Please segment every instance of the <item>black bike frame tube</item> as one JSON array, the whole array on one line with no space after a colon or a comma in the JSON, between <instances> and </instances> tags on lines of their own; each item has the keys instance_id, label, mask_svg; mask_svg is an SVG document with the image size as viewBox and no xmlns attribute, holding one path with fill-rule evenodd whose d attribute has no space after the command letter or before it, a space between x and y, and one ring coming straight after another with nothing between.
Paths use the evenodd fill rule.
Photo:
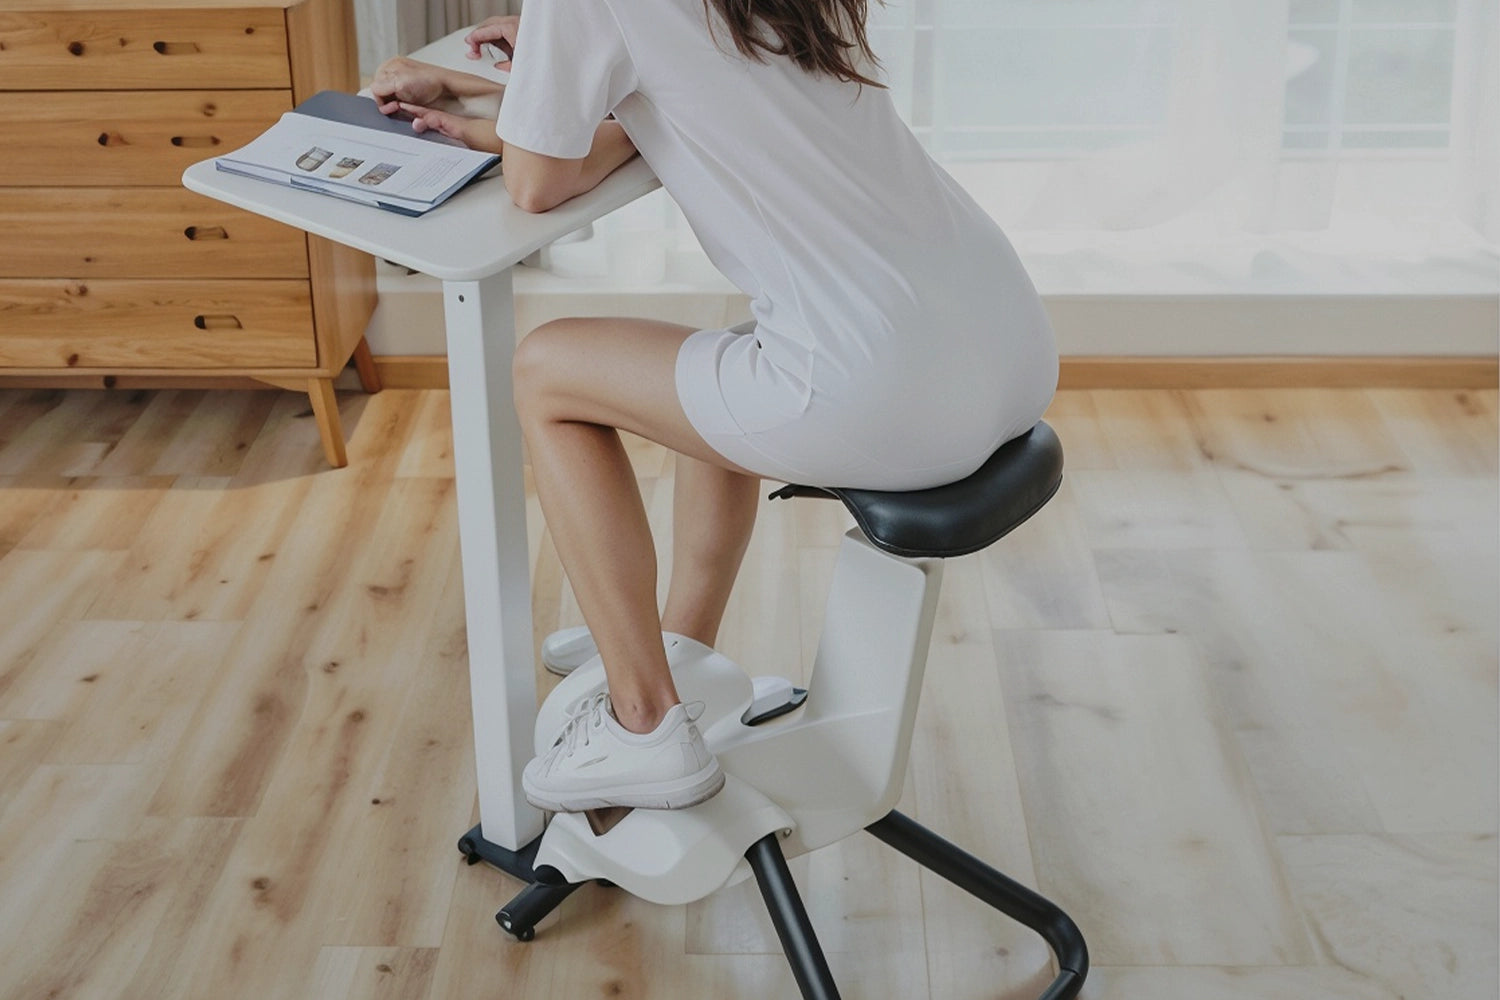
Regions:
<instances>
[{"instance_id":1,"label":"black bike frame tube","mask_svg":"<svg viewBox=\"0 0 1500 1000\"><path fill-rule=\"evenodd\" d=\"M1046 940L1056 957L1060 973L1039 1000L1073 1000L1081 989L1088 970L1087 950L1081 933L1071 918L1052 902L1008 877L897 811L893 811L866 829L880 840L988 904L1034 930Z\"/></svg>"},{"instance_id":2,"label":"black bike frame tube","mask_svg":"<svg viewBox=\"0 0 1500 1000\"><path fill-rule=\"evenodd\" d=\"M840 1000L838 991L780 847L777 834L772 833L753 844L746 853L804 1000Z\"/></svg>"}]
</instances>

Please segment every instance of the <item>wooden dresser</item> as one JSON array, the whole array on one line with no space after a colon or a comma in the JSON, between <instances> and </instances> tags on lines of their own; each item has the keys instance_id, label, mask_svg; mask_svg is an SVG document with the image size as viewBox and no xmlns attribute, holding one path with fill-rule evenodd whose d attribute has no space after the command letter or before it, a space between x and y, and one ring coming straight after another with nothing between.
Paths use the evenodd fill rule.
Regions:
<instances>
[{"instance_id":1,"label":"wooden dresser","mask_svg":"<svg viewBox=\"0 0 1500 1000\"><path fill-rule=\"evenodd\" d=\"M347 463L332 381L353 357L366 391L379 387L363 334L375 302L373 260L366 255L194 194L179 185L186 166L249 141L295 104L321 89L357 90L356 45L350 0L270 0L270 5L180 0L5 0L0 5L0 87L6 107L0 125L0 384L79 385L228 384L248 380L309 393L330 464Z\"/></svg>"}]
</instances>

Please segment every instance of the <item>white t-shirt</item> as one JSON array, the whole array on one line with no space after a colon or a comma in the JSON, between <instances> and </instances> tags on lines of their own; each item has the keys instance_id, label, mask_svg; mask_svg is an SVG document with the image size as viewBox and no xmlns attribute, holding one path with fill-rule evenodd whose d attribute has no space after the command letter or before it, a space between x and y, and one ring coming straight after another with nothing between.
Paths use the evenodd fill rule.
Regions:
<instances>
[{"instance_id":1,"label":"white t-shirt","mask_svg":"<svg viewBox=\"0 0 1500 1000\"><path fill-rule=\"evenodd\" d=\"M527 0L496 131L506 143L553 157L580 158L588 153L598 124L612 112L683 212L712 262L749 297L765 358L796 380L836 399L841 392L864 399L916 391L937 419L966 419L975 399L1001 392L1030 394L1010 404L1039 414L1055 388L1043 373L1057 364L1051 330L1032 283L999 226L931 159L899 116L888 91L806 72L786 57L770 56L762 64L741 55L715 13L714 43L702 0Z\"/></svg>"}]
</instances>

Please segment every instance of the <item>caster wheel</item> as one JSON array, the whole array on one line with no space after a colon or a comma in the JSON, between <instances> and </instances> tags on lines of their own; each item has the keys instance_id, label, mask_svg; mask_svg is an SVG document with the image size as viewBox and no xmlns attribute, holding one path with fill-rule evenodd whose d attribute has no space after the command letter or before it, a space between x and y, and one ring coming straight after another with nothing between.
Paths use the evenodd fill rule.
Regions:
<instances>
[{"instance_id":1,"label":"caster wheel","mask_svg":"<svg viewBox=\"0 0 1500 1000\"><path fill-rule=\"evenodd\" d=\"M482 859L476 850L476 846L470 838L464 837L458 842L457 846L460 853L464 855L466 863L470 866L477 864Z\"/></svg>"},{"instance_id":2,"label":"caster wheel","mask_svg":"<svg viewBox=\"0 0 1500 1000\"><path fill-rule=\"evenodd\" d=\"M530 925L522 926L515 926L509 917L502 911L496 914L496 921L503 930L513 935L518 941L528 942L535 938L535 927Z\"/></svg>"}]
</instances>

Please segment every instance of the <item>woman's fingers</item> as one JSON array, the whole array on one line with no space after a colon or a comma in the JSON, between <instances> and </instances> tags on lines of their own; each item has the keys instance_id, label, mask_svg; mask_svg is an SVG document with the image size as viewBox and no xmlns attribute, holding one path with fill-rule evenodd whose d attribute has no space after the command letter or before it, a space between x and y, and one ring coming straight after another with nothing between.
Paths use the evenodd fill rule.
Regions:
<instances>
[{"instance_id":1,"label":"woman's fingers","mask_svg":"<svg viewBox=\"0 0 1500 1000\"><path fill-rule=\"evenodd\" d=\"M479 46L488 42L504 41L510 44L514 43L519 23L519 15L503 15L489 18L477 25L464 39L469 48L470 58L477 58Z\"/></svg>"},{"instance_id":2,"label":"woman's fingers","mask_svg":"<svg viewBox=\"0 0 1500 1000\"><path fill-rule=\"evenodd\" d=\"M446 90L441 71L438 67L401 57L385 61L378 69L371 83L371 92L382 113L389 114L397 110L397 102L404 101L425 104L438 100Z\"/></svg>"},{"instance_id":3,"label":"woman's fingers","mask_svg":"<svg viewBox=\"0 0 1500 1000\"><path fill-rule=\"evenodd\" d=\"M497 68L508 66L513 53L519 26L519 15L505 15L489 18L475 27L464 39L468 49L466 56L471 59L482 58L482 45L491 44L505 54L505 58L494 63Z\"/></svg>"},{"instance_id":4,"label":"woman's fingers","mask_svg":"<svg viewBox=\"0 0 1500 1000\"><path fill-rule=\"evenodd\" d=\"M420 133L430 128L437 127L436 118L439 112L422 106L404 102L397 102L399 109L412 117L413 130Z\"/></svg>"},{"instance_id":5,"label":"woman's fingers","mask_svg":"<svg viewBox=\"0 0 1500 1000\"><path fill-rule=\"evenodd\" d=\"M439 110L408 102L400 102L398 108L412 117L412 129L418 133L434 130L445 136L458 140L470 148L500 154L504 148L495 133L495 123L492 118L474 117Z\"/></svg>"},{"instance_id":6,"label":"woman's fingers","mask_svg":"<svg viewBox=\"0 0 1500 1000\"><path fill-rule=\"evenodd\" d=\"M450 113L405 102L399 102L399 108L413 117L413 130L419 134L428 130L434 130L446 136L463 139L460 118Z\"/></svg>"},{"instance_id":7,"label":"woman's fingers","mask_svg":"<svg viewBox=\"0 0 1500 1000\"><path fill-rule=\"evenodd\" d=\"M494 51L504 54L505 58L499 59L493 64L494 68L508 71L512 63L511 54L512 48L509 52L505 48L495 47Z\"/></svg>"},{"instance_id":8,"label":"woman's fingers","mask_svg":"<svg viewBox=\"0 0 1500 1000\"><path fill-rule=\"evenodd\" d=\"M396 108L396 94L399 88L399 64L394 60L388 60L377 69L371 84L371 93L382 113L389 114Z\"/></svg>"}]
</instances>

